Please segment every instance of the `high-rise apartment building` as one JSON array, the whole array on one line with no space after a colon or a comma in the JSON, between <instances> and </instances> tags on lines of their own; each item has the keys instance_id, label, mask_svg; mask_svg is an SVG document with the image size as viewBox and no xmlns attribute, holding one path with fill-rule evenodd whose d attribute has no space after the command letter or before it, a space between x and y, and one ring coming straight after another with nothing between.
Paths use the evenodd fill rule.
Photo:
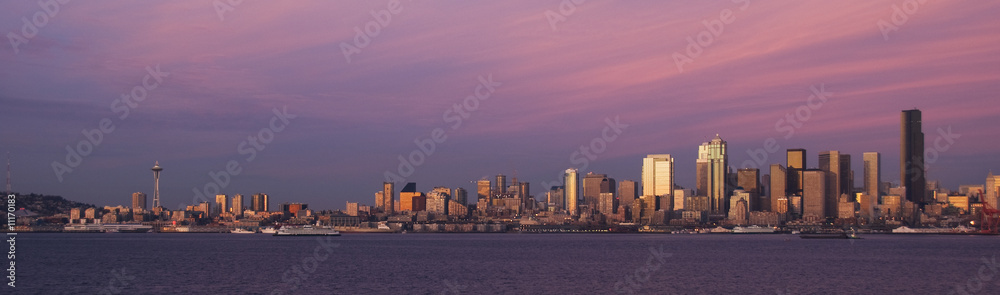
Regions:
<instances>
[{"instance_id":1,"label":"high-rise apartment building","mask_svg":"<svg viewBox=\"0 0 1000 295\"><path fill-rule=\"evenodd\" d=\"M229 208L229 202L228 195L222 194L217 194L215 202L215 208L214 212L210 212L206 211L206 214L212 213L217 216L222 214L226 212L227 208Z\"/></svg>"},{"instance_id":2,"label":"high-rise apartment building","mask_svg":"<svg viewBox=\"0 0 1000 295\"><path fill-rule=\"evenodd\" d=\"M257 212L265 212L270 211L269 202L269 195L261 193L258 193L251 196L251 210Z\"/></svg>"},{"instance_id":3,"label":"high-rise apartment building","mask_svg":"<svg viewBox=\"0 0 1000 295\"><path fill-rule=\"evenodd\" d=\"M383 198L384 204L382 204L384 212L391 215L396 212L395 204L395 200L394 183L392 182L383 182Z\"/></svg>"},{"instance_id":4,"label":"high-rise apartment building","mask_svg":"<svg viewBox=\"0 0 1000 295\"><path fill-rule=\"evenodd\" d=\"M239 194L235 194L232 200L231 207L231 213L235 216L242 216L245 208L244 205L243 195Z\"/></svg>"}]
</instances>

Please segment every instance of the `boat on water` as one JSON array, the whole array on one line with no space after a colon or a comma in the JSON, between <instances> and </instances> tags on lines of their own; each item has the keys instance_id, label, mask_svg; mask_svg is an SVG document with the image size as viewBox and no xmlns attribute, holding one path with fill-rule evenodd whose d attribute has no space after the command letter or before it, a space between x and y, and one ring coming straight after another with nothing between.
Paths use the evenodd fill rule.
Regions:
<instances>
[{"instance_id":1,"label":"boat on water","mask_svg":"<svg viewBox=\"0 0 1000 295\"><path fill-rule=\"evenodd\" d=\"M230 233L239 234L251 234L255 233L255 231L251 231L243 228L237 228L232 230L231 229Z\"/></svg>"},{"instance_id":2,"label":"boat on water","mask_svg":"<svg viewBox=\"0 0 1000 295\"><path fill-rule=\"evenodd\" d=\"M277 232L273 235L278 236L339 236L340 232L332 228L307 225L299 227L284 226L277 230Z\"/></svg>"},{"instance_id":3,"label":"boat on water","mask_svg":"<svg viewBox=\"0 0 1000 295\"><path fill-rule=\"evenodd\" d=\"M273 234L277 233L277 229L274 227L262 227L264 228L260 228L260 233L269 234Z\"/></svg>"},{"instance_id":4,"label":"boat on water","mask_svg":"<svg viewBox=\"0 0 1000 295\"><path fill-rule=\"evenodd\" d=\"M709 229L708 233L718 234L716 233L731 233L734 231L721 227L722 226L717 226L717 227L710 230Z\"/></svg>"},{"instance_id":5,"label":"boat on water","mask_svg":"<svg viewBox=\"0 0 1000 295\"><path fill-rule=\"evenodd\" d=\"M738 234L766 234L775 233L775 229L770 227L762 227L754 225L747 227L738 226L733 229L731 233Z\"/></svg>"}]
</instances>

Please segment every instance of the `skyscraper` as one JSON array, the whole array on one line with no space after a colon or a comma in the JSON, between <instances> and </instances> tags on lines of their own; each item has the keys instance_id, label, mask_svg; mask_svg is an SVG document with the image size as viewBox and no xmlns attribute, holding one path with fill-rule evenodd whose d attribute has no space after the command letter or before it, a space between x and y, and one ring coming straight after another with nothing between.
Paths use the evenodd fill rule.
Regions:
<instances>
[{"instance_id":1,"label":"skyscraper","mask_svg":"<svg viewBox=\"0 0 1000 295\"><path fill-rule=\"evenodd\" d=\"M703 143L699 148L699 154L698 163L703 163L705 171L698 174L704 174L707 178L699 181L704 181L705 188L710 204L710 209L712 214L726 214L728 210L727 197L729 189L726 181L728 176L728 162L727 143L718 134L711 141Z\"/></svg>"},{"instance_id":2,"label":"skyscraper","mask_svg":"<svg viewBox=\"0 0 1000 295\"><path fill-rule=\"evenodd\" d=\"M579 178L577 170L573 168L568 168L564 174L565 194L567 209L570 215L575 216L579 214L578 210L579 186L578 182Z\"/></svg>"},{"instance_id":3,"label":"skyscraper","mask_svg":"<svg viewBox=\"0 0 1000 295\"><path fill-rule=\"evenodd\" d=\"M819 154L819 162L820 170L823 170L827 179L825 186L826 192L826 200L825 209L828 211L826 216L838 216L838 201L842 194L846 194L852 196L853 187L852 174L850 167L850 155L841 154L837 151L826 151Z\"/></svg>"},{"instance_id":4,"label":"skyscraper","mask_svg":"<svg viewBox=\"0 0 1000 295\"><path fill-rule=\"evenodd\" d=\"M395 213L395 201L394 182L383 182L383 198L384 204L382 204L385 212L390 215Z\"/></svg>"},{"instance_id":5,"label":"skyscraper","mask_svg":"<svg viewBox=\"0 0 1000 295\"><path fill-rule=\"evenodd\" d=\"M487 205L492 204L492 198L491 185L489 180L485 178L476 181L477 187L477 202L480 204ZM479 210L483 210L487 208L479 208Z\"/></svg>"},{"instance_id":6,"label":"skyscraper","mask_svg":"<svg viewBox=\"0 0 1000 295\"><path fill-rule=\"evenodd\" d=\"M590 171L583 179L583 194L584 204L596 209L600 199L600 193L611 193L611 180L604 174L596 174Z\"/></svg>"},{"instance_id":7,"label":"skyscraper","mask_svg":"<svg viewBox=\"0 0 1000 295\"><path fill-rule=\"evenodd\" d=\"M136 192L132 194L132 210L135 211L139 212L147 210L146 209L146 198L147 198L146 194L145 194L141 192Z\"/></svg>"},{"instance_id":8,"label":"skyscraper","mask_svg":"<svg viewBox=\"0 0 1000 295\"><path fill-rule=\"evenodd\" d=\"M550 190L547 194L547 200L548 206L552 207L554 211L563 210L566 208L565 195L565 191L564 186L552 186Z\"/></svg>"},{"instance_id":9,"label":"skyscraper","mask_svg":"<svg viewBox=\"0 0 1000 295\"><path fill-rule=\"evenodd\" d=\"M803 209L803 218L807 220L814 221L824 220L829 212L826 207L827 203L826 189L827 179L825 171L816 169L803 170L803 180L804 186L802 195Z\"/></svg>"},{"instance_id":10,"label":"skyscraper","mask_svg":"<svg viewBox=\"0 0 1000 295\"><path fill-rule=\"evenodd\" d=\"M154 187L153 204L153 208L160 207L160 196L158 186L159 188L159 177L160 173L163 169L158 165L158 161L156 161L153 168L151 169L154 173Z\"/></svg>"},{"instance_id":11,"label":"skyscraper","mask_svg":"<svg viewBox=\"0 0 1000 295\"><path fill-rule=\"evenodd\" d=\"M787 186L787 171L781 164L772 164L770 167L771 182L770 186L771 188L770 192L771 208L771 212L788 212L787 204L787 197L785 189ZM779 199L783 198L786 200L785 204L779 203ZM780 207L785 206L787 207Z\"/></svg>"},{"instance_id":12,"label":"skyscraper","mask_svg":"<svg viewBox=\"0 0 1000 295\"><path fill-rule=\"evenodd\" d=\"M467 205L467 197L468 193L466 189L459 187L454 189L454 190L453 196L455 201L464 206Z\"/></svg>"},{"instance_id":13,"label":"skyscraper","mask_svg":"<svg viewBox=\"0 0 1000 295\"><path fill-rule=\"evenodd\" d=\"M803 188L803 170L807 168L807 155L805 149L788 149L786 153L786 161L787 173L786 182L787 184L786 195L801 195Z\"/></svg>"},{"instance_id":14,"label":"skyscraper","mask_svg":"<svg viewBox=\"0 0 1000 295\"><path fill-rule=\"evenodd\" d=\"M496 186L495 193L498 194L506 193L507 191L506 176L502 174L498 174L496 177Z\"/></svg>"},{"instance_id":15,"label":"skyscraper","mask_svg":"<svg viewBox=\"0 0 1000 295\"><path fill-rule=\"evenodd\" d=\"M905 110L901 112L901 120L900 165L901 185L906 188L906 194L905 199L918 204L923 204L924 200L926 182L925 178L924 153L924 135L922 131L922 116L921 111L917 109Z\"/></svg>"},{"instance_id":16,"label":"skyscraper","mask_svg":"<svg viewBox=\"0 0 1000 295\"><path fill-rule=\"evenodd\" d=\"M265 212L269 211L269 196L266 194L258 193L253 195L252 194L251 205L251 210L257 212Z\"/></svg>"},{"instance_id":17,"label":"skyscraper","mask_svg":"<svg viewBox=\"0 0 1000 295\"><path fill-rule=\"evenodd\" d=\"M400 211L418 211L413 209L413 197L420 195L422 193L418 193L416 189L416 184L413 182L408 182L401 190L399 196L399 203L400 205L398 209Z\"/></svg>"},{"instance_id":18,"label":"skyscraper","mask_svg":"<svg viewBox=\"0 0 1000 295\"><path fill-rule=\"evenodd\" d=\"M224 194L217 194L216 197L215 206L213 206L217 209L213 211L216 216L223 214L221 213L225 213L227 208L229 208L229 203L228 196ZM205 212L208 213L210 212Z\"/></svg>"},{"instance_id":19,"label":"skyscraper","mask_svg":"<svg viewBox=\"0 0 1000 295\"><path fill-rule=\"evenodd\" d=\"M632 207L634 200L638 198L638 189L636 181L624 180L619 183L618 190L618 195L620 204L629 208L633 208Z\"/></svg>"},{"instance_id":20,"label":"skyscraper","mask_svg":"<svg viewBox=\"0 0 1000 295\"><path fill-rule=\"evenodd\" d=\"M757 211L770 210L770 201L766 199L766 204L760 197L761 186L760 181L760 170L756 168L743 168L738 170L737 175L737 185L743 188L744 192L748 194L747 200L747 204L751 206L748 210L753 211Z\"/></svg>"},{"instance_id":21,"label":"skyscraper","mask_svg":"<svg viewBox=\"0 0 1000 295\"><path fill-rule=\"evenodd\" d=\"M232 201L231 207L231 211L234 216L242 216L245 207L244 206L244 202L242 194L235 194Z\"/></svg>"},{"instance_id":22,"label":"skyscraper","mask_svg":"<svg viewBox=\"0 0 1000 295\"><path fill-rule=\"evenodd\" d=\"M876 200L877 200L880 195L879 186L881 179L880 171L881 161L880 153L876 152L866 152L863 154L864 168L864 190L866 194Z\"/></svg>"},{"instance_id":23,"label":"skyscraper","mask_svg":"<svg viewBox=\"0 0 1000 295\"><path fill-rule=\"evenodd\" d=\"M642 172L642 196L672 196L675 179L674 176L674 159L668 154L651 154L643 159Z\"/></svg>"}]
</instances>

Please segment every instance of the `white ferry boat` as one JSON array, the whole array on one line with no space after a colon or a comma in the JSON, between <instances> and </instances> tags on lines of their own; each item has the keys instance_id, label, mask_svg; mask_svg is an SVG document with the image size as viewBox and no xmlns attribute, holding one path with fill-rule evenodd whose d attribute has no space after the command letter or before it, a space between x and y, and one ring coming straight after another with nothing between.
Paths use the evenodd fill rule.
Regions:
<instances>
[{"instance_id":1,"label":"white ferry boat","mask_svg":"<svg viewBox=\"0 0 1000 295\"><path fill-rule=\"evenodd\" d=\"M230 233L239 234L252 234L256 232L248 230L241 228L237 228L232 230L231 229Z\"/></svg>"},{"instance_id":2,"label":"white ferry boat","mask_svg":"<svg viewBox=\"0 0 1000 295\"><path fill-rule=\"evenodd\" d=\"M774 228L766 227L762 227L754 225L747 227L738 226L733 229L733 234L756 234L773 233L775 232Z\"/></svg>"},{"instance_id":3,"label":"white ferry boat","mask_svg":"<svg viewBox=\"0 0 1000 295\"><path fill-rule=\"evenodd\" d=\"M262 227L264 228L260 228L260 233L269 234L273 234L277 233L277 229L276 229L273 227Z\"/></svg>"},{"instance_id":4,"label":"white ferry boat","mask_svg":"<svg viewBox=\"0 0 1000 295\"><path fill-rule=\"evenodd\" d=\"M299 227L287 226L283 226L273 235L278 236L339 236L340 232L332 228L324 227L315 227L311 225L306 225Z\"/></svg>"}]
</instances>

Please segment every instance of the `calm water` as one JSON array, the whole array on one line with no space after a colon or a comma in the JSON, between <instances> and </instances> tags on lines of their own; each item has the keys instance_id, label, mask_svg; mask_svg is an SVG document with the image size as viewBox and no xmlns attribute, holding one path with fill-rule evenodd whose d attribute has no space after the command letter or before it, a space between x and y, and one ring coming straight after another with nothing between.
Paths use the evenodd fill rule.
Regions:
<instances>
[{"instance_id":1,"label":"calm water","mask_svg":"<svg viewBox=\"0 0 1000 295\"><path fill-rule=\"evenodd\" d=\"M791 235L672 235L608 234L355 234L329 238L331 255L316 237L277 237L266 235L208 234L22 234L18 236L17 293L32 294L498 294L606 294L627 293L626 287L641 294L947 294L960 282L964 284L984 266L982 258L992 259L1000 250L1000 238L981 236L900 236L870 235L860 240L803 240ZM990 278L977 294L1000 294L1000 274ZM12 294L6 285L2 294Z\"/></svg>"}]
</instances>

